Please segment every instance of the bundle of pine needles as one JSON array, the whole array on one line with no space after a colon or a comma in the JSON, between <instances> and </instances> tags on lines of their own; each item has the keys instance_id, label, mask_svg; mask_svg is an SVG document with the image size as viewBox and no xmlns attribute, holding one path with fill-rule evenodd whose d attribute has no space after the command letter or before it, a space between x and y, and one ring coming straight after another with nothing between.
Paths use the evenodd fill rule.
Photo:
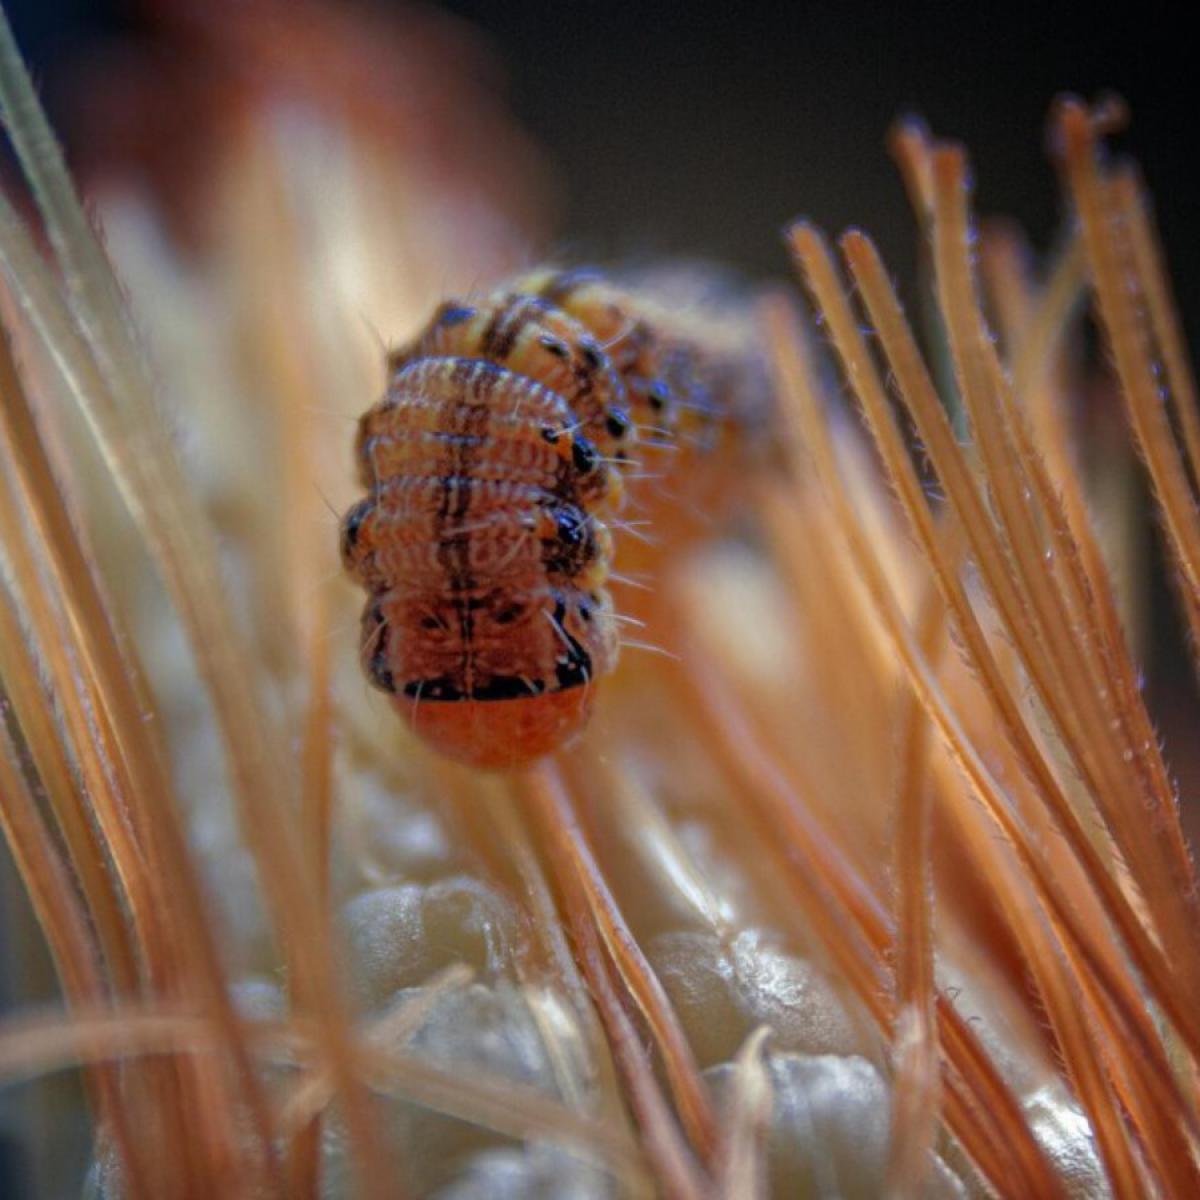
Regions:
<instances>
[{"instance_id":1,"label":"bundle of pine needles","mask_svg":"<svg viewBox=\"0 0 1200 1200\"><path fill-rule=\"evenodd\" d=\"M371 326L399 342L444 293L489 282L523 258L540 185L536 158L471 75L470 56L440 26L369 32L320 7L258 4L191 30L225 71L210 106L203 188L187 197L203 228L184 237L163 191L112 174L97 193L106 245L82 206L5 25L0 28L0 105L32 202L0 201L4 335L0 348L0 823L65 1007L24 1011L0 1024L0 1068L41 1186L53 1195L82 1145L93 1196L320 1196L1191 1196L1200 1193L1200 900L1172 783L1131 651L1140 579L1119 539L1118 460L1088 471L1079 411L1102 371L1146 468L1187 629L1200 645L1200 430L1195 391L1142 184L1101 145L1114 112L1062 101L1051 120L1069 218L1058 255L1040 280L1011 233L976 234L963 150L904 123L892 141L927 246L936 313L923 353L869 237L794 226L788 239L812 309L783 293L764 304L786 442L786 469L744 482L745 538L722 536L672 556L637 607L661 656L627 652L582 742L522 775L477 775L429 757L364 685L355 658L357 593L337 576L336 515L349 499L352 420L382 389L383 354ZM412 68L394 95L347 86L381 58ZM9 987L39 1001L36 949L8 955ZM83 1091L48 1093L39 1079L70 1067ZM1107 353L1082 353L1090 311ZM93 1120L86 1146L70 1119L83 1104Z\"/></svg>"}]
</instances>

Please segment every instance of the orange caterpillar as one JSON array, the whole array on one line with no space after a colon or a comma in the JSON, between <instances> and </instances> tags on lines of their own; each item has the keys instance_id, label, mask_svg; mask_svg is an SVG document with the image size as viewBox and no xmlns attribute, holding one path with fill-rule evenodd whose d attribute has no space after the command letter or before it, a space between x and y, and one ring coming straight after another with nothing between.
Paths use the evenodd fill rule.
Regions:
<instances>
[{"instance_id":1,"label":"orange caterpillar","mask_svg":"<svg viewBox=\"0 0 1200 1200\"><path fill-rule=\"evenodd\" d=\"M349 510L341 525L341 555L347 570L368 592L361 635L365 673L425 740L450 757L480 767L514 767L555 750L587 721L596 681L613 670L619 653L615 617L607 585L612 555L611 520L623 502L628 465L667 444L686 450L669 469L678 476L711 459L724 442L764 427L769 406L760 359L715 322L703 325L588 271L544 271L520 280L477 304L445 302L413 343L389 357L389 390L360 420L355 448L360 480L369 493Z\"/></svg>"}]
</instances>

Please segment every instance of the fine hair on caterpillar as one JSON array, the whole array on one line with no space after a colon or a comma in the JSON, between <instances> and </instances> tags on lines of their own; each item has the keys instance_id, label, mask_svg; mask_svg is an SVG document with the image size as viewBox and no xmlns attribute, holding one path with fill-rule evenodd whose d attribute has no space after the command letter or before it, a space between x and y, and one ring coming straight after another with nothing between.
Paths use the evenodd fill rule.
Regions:
<instances>
[{"instance_id":1,"label":"fine hair on caterpillar","mask_svg":"<svg viewBox=\"0 0 1200 1200\"><path fill-rule=\"evenodd\" d=\"M341 556L346 569L367 591L361 642L364 671L422 738L451 758L484 768L516 767L555 750L585 724L597 682L614 669L618 654L617 618L609 592L614 534L657 546L660 521L620 518L628 485L644 496L642 476L676 482L728 461L731 448L752 446L769 424L771 404L762 362L743 324L697 320L592 271L544 270L519 279L477 302L447 300L413 341L389 356L388 391L359 421L355 451L360 482L367 493L341 520Z\"/></svg>"}]
</instances>

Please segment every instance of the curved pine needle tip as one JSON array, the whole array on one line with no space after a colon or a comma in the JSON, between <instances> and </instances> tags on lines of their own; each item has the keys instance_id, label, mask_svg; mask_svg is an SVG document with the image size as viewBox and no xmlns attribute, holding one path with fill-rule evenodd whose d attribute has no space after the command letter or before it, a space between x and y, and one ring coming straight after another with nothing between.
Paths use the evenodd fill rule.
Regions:
<instances>
[{"instance_id":1,"label":"curved pine needle tip","mask_svg":"<svg viewBox=\"0 0 1200 1200\"><path fill-rule=\"evenodd\" d=\"M785 224L782 231L784 240L790 242L807 230L815 229L815 223L809 218L805 216L797 216Z\"/></svg>"},{"instance_id":2,"label":"curved pine needle tip","mask_svg":"<svg viewBox=\"0 0 1200 1200\"><path fill-rule=\"evenodd\" d=\"M1068 113L1076 113L1085 118L1095 136L1102 139L1123 131L1130 125L1132 118L1131 110L1123 97L1114 92L1103 92L1090 105L1074 93L1064 93L1055 98L1051 106L1051 117L1047 126L1047 147L1052 157L1058 158L1062 152L1061 142L1062 124Z\"/></svg>"},{"instance_id":3,"label":"curved pine needle tip","mask_svg":"<svg viewBox=\"0 0 1200 1200\"><path fill-rule=\"evenodd\" d=\"M0 1023L0 1081L35 1090L52 1071L78 1069L82 1099L44 1092L27 1122L44 1195L77 1194L83 1181L53 1174L93 1153L91 1187L104 1200L213 1195L264 1197L540 1194L738 1200L816 1193L903 1197L1200 1195L1200 894L1168 761L1137 668L1136 543L1146 540L1117 484L1145 464L1186 626L1200 646L1200 426L1194 379L1141 178L1108 160L1102 140L1126 119L1118 104L1059 100L1051 124L1073 224L1043 285L1016 238L976 233L967 152L906 116L887 135L929 256L933 344L921 343L868 233L849 227L833 242L803 217L782 231L810 303L781 290L763 300L757 324L723 293L715 320L688 283L646 329L629 320L602 342L640 388L638 337L662 336L673 371L685 333L718 380L747 371L747 417L709 439L710 408L654 389L634 421L648 451L624 476L636 521L611 520L619 620L643 631L607 678L587 675L591 720L574 742L522 771L478 773L423 751L361 680L354 643L361 612L337 572L337 515L353 504L351 430L383 380L383 346L409 346L434 312L460 313L523 262L543 197L521 136L479 84L475 49L413 10L387 30L314 0L223 7L220 32L166 32L179 95L134 71L138 113L187 97L200 145L221 148L185 188L207 216L204 244L176 245L164 153L138 203L95 180L93 226L11 41L0 25L0 101L48 239L35 239L16 202L0 205L0 831L57 974L63 1012ZM1128 411L1131 445L1093 464L1074 414L1102 390ZM346 100L346 77L376 78L378 54L405 65L391 117ZM5 981L32 1006L34 969L17 950ZM1084 294L1113 353L1089 358ZM379 567L360 523L346 523L365 575ZM555 649L574 654L581 635L564 609ZM434 534L396 551L442 561ZM97 1136L74 1145L84 1103ZM393 626L367 628L369 658Z\"/></svg>"}]
</instances>

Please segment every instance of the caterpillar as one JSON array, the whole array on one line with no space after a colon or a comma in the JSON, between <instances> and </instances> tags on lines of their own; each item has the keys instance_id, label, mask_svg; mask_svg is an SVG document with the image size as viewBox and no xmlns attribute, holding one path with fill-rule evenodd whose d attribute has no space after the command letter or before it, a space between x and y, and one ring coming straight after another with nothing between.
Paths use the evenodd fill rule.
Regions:
<instances>
[{"instance_id":1,"label":"caterpillar","mask_svg":"<svg viewBox=\"0 0 1200 1200\"><path fill-rule=\"evenodd\" d=\"M597 682L614 669L618 656L617 619L608 587L616 517L647 460L659 456L674 479L701 478L728 443L757 444L770 423L770 399L761 357L751 346L743 323L685 313L641 289L623 287L593 270L546 270L523 277L476 303L446 300L412 342L389 355L387 394L359 420L354 450L359 480L367 494L346 512L339 530L344 568L368 593L362 621L361 660L369 682L387 694L420 737L449 757L483 768L515 767L554 751L585 724Z\"/></svg>"}]
</instances>

